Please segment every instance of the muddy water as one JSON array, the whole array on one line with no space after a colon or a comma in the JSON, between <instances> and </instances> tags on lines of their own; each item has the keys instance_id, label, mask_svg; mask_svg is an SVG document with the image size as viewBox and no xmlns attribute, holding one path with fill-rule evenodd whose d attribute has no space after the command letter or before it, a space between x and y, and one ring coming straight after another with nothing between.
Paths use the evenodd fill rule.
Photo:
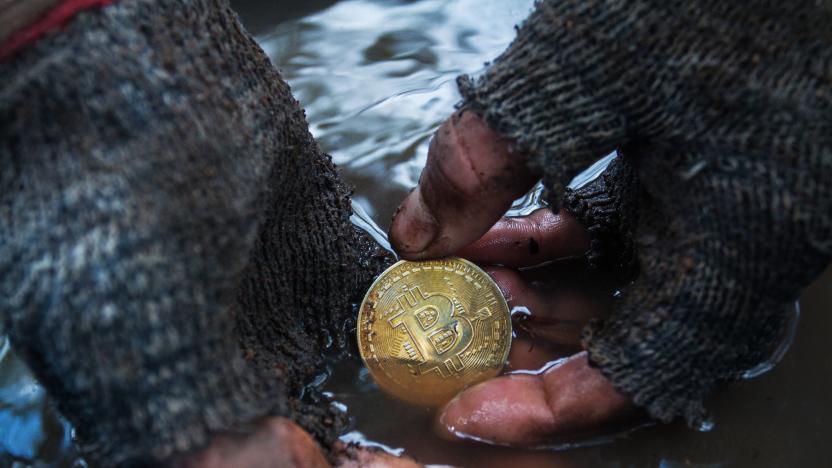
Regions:
<instances>
[{"instance_id":1,"label":"muddy water","mask_svg":"<svg viewBox=\"0 0 832 468\"><path fill-rule=\"evenodd\" d=\"M306 110L314 134L341 167L344 177L356 187L355 210L384 230L397 203L415 183L425 159L429 135L451 111L457 99L453 79L460 73L476 73L512 39L513 25L529 11L532 0L303 1L236 0L232 2L287 79ZM794 345L774 371L723 390L709 402L717 425L708 433L693 432L677 425L648 428L601 445L558 452L532 452L442 441L431 435L431 412L396 402L381 393L356 361L334 364L323 387L351 414L354 428L345 438L405 452L424 462L486 467L497 466L614 467L831 466L828 443L831 438L832 353L827 349L832 332L832 271L828 271L801 296L801 316ZM54 465L69 466L76 464L71 445L71 429L51 409L43 391L4 343L0 348L0 466ZM527 198L516 206L518 213L526 211L535 201Z\"/></svg>"},{"instance_id":2,"label":"muddy water","mask_svg":"<svg viewBox=\"0 0 832 468\"><path fill-rule=\"evenodd\" d=\"M395 207L416 181L424 163L430 135L458 101L453 79L460 73L476 73L508 44L514 34L513 25L528 13L533 0L465 0L373 1L345 0L298 18L255 31L268 54L281 70L306 110L314 134L342 169L343 176L356 187L355 203L385 231ZM756 379L737 384L717 394L708 406L714 410L715 428L709 432L694 432L677 425L649 428L606 444L561 452L530 452L442 441L431 435L432 413L393 401L380 391L357 362L336 364L325 387L351 414L354 426L348 439L371 441L411 455L424 462L479 466L597 466L601 467L750 466L829 466L826 444L831 437L832 354L824 347L832 333L832 321L828 310L832 304L832 272L828 272L801 297L801 316L794 345L776 369ZM244 22L281 10L249 1L238 4ZM516 205L518 213L535 201L527 199Z\"/></svg>"}]
</instances>

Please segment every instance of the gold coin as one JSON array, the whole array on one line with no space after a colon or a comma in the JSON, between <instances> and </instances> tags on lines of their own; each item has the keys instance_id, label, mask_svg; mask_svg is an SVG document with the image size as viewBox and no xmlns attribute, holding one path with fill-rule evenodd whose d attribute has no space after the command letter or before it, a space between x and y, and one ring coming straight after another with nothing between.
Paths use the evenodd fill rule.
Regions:
<instances>
[{"instance_id":1,"label":"gold coin","mask_svg":"<svg viewBox=\"0 0 832 468\"><path fill-rule=\"evenodd\" d=\"M457 257L419 262L399 261L380 275L371 286L363 301L359 312L357 329L360 354L374 380L388 392L408 402L428 406L443 405L464 388L498 375L506 362L511 341L511 324L508 306L498 287L486 273L469 261Z\"/></svg>"}]
</instances>

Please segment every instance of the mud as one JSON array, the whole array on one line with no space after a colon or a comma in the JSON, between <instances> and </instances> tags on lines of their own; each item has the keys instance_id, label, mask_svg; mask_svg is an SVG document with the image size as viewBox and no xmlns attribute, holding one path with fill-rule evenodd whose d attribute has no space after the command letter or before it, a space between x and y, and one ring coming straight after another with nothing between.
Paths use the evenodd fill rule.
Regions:
<instances>
[{"instance_id":1,"label":"mud","mask_svg":"<svg viewBox=\"0 0 832 468\"><path fill-rule=\"evenodd\" d=\"M424 163L429 135L452 110L457 98L453 80L458 73L475 73L511 40L514 24L528 11L532 0L474 0L389 2L357 0L306 2L301 12L293 2L237 1L243 22L249 24L306 109L314 135L333 156L347 182L355 186L353 222L366 227L379 240L397 206L417 180ZM679 425L655 426L591 446L558 452L526 451L442 440L432 434L433 412L394 401L377 388L357 358L332 358L312 384L329 393L349 415L347 434L341 438L412 455L422 462L485 467L509 466L604 467L740 467L827 466L825 448L831 436L832 406L827 403L832 392L832 357L827 348L832 327L832 271L828 271L801 295L801 315L794 344L773 372L724 388L707 405L715 413L715 427L707 432L690 431ZM75 457L71 442L72 429L55 413L43 391L12 352L4 346L0 361L0 466L84 466ZM514 206L513 214L526 214L536 207L540 186Z\"/></svg>"}]
</instances>

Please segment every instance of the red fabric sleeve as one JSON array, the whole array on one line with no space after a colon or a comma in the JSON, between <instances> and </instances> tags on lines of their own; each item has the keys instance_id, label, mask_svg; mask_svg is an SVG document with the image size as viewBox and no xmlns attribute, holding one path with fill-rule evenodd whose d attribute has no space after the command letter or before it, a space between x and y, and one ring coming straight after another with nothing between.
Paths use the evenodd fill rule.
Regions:
<instances>
[{"instance_id":1,"label":"red fabric sleeve","mask_svg":"<svg viewBox=\"0 0 832 468\"><path fill-rule=\"evenodd\" d=\"M59 2L33 23L26 26L16 32L0 44L0 63L6 62L19 51L51 32L62 28L79 12L89 9L106 6L115 0L64 0Z\"/></svg>"}]
</instances>

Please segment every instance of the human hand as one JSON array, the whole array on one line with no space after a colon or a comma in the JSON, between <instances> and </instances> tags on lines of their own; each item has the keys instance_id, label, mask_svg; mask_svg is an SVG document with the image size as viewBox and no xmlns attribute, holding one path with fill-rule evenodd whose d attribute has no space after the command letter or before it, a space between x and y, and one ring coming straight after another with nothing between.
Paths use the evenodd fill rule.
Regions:
<instances>
[{"instance_id":1,"label":"human hand","mask_svg":"<svg viewBox=\"0 0 832 468\"><path fill-rule=\"evenodd\" d=\"M238 467L257 468L325 468L331 466L316 443L309 434L291 420L280 417L271 417L265 419L245 433L219 435L213 439L210 445L201 451L190 455L185 459L174 465L184 468L234 468ZM340 468L369 467L417 468L421 465L406 457L395 457L379 450L350 445L339 442L334 447L335 466Z\"/></svg>"},{"instance_id":2,"label":"human hand","mask_svg":"<svg viewBox=\"0 0 832 468\"><path fill-rule=\"evenodd\" d=\"M292 421L281 417L271 417L265 419L245 433L219 435L215 437L207 448L190 455L185 460L175 465L184 468L230 468L234 467L267 468L277 467L296 468L324 468L330 466L318 446L309 434Z\"/></svg>"},{"instance_id":3,"label":"human hand","mask_svg":"<svg viewBox=\"0 0 832 468\"><path fill-rule=\"evenodd\" d=\"M528 168L523 154L512 154L510 142L502 138L474 113L462 111L453 116L435 133L418 187L406 198L393 221L390 232L391 243L403 258L418 260L455 254L467 257L479 263L504 266L487 269L506 295L510 307L522 305L547 318L549 325L532 331L546 336L553 345L579 350L581 328L598 310L583 300L561 301L538 281L512 269L540 264L549 260L583 255L588 248L588 235L582 225L567 213L540 210L525 218L501 218L514 199L527 192L540 177ZM444 408L439 418L439 430L442 435L518 446L535 446L570 442L631 427L644 420L643 414L598 371L590 366L585 353L578 353L541 373L506 375L483 383L461 393ZM528 346L514 341L508 368L529 367ZM531 359L540 364L559 353L539 352Z\"/></svg>"},{"instance_id":4,"label":"human hand","mask_svg":"<svg viewBox=\"0 0 832 468\"><path fill-rule=\"evenodd\" d=\"M581 225L567 213L553 214L549 209L541 209L524 218L503 218L478 241L460 250L457 254L481 263L504 265L484 267L501 289L512 312L515 333L506 368L508 374L468 389L447 404L438 417L437 431L444 437L478 440L498 444L531 447L554 446L579 443L588 439L625 430L646 421L646 417L596 369L590 366L581 344L582 330L590 319L606 315L611 304L611 284L598 275L589 274L571 262L561 262L530 268L552 258L580 256L587 248L587 239Z\"/></svg>"}]
</instances>

